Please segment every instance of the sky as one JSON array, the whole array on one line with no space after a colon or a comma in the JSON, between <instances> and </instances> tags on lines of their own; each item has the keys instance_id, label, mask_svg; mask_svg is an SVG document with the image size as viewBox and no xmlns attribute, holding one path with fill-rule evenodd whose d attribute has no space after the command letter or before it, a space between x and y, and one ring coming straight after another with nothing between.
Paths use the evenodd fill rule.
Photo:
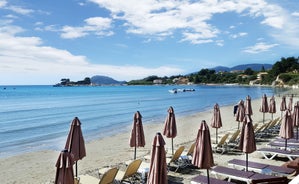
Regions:
<instances>
[{"instance_id":1,"label":"sky","mask_svg":"<svg viewBox=\"0 0 299 184\"><path fill-rule=\"evenodd\" d=\"M59 83L62 78L68 78L73 81L82 80L86 77L91 77L95 75L104 75L119 81L141 79L153 75L161 77L176 75L184 75L204 69L219 66L232 67L241 64L262 63L273 64L283 57L299 57L299 0L145 0L25 0L0 0L0 85L27 85L54 84Z\"/></svg>"}]
</instances>

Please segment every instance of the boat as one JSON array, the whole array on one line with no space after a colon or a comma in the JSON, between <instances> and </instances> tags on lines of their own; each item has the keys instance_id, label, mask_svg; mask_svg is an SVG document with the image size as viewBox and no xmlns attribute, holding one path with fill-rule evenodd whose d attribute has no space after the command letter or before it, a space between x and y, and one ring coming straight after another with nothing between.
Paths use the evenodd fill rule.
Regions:
<instances>
[{"instance_id":1,"label":"boat","mask_svg":"<svg viewBox=\"0 0 299 184\"><path fill-rule=\"evenodd\" d=\"M171 93L175 93L173 94L180 92L192 92L196 90L192 88L186 88L188 89L184 88L180 89L174 88L170 90L167 90Z\"/></svg>"}]
</instances>

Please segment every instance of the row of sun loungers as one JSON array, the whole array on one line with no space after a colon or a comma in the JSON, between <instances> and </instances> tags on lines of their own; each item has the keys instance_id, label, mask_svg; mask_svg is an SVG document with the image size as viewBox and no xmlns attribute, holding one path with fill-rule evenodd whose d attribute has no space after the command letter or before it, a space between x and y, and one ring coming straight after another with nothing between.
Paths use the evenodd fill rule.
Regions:
<instances>
[{"instance_id":1,"label":"row of sun loungers","mask_svg":"<svg viewBox=\"0 0 299 184\"><path fill-rule=\"evenodd\" d=\"M249 161L247 165L249 171L245 171L246 161L238 159L233 159L228 162L228 166L216 166L210 169L210 172L214 177L209 177L212 184L231 184L240 181L249 184L261 184L259 183L268 184L276 184L280 183L283 184L288 183L288 176L294 176L297 171L297 169ZM88 175L80 175L80 183L84 184L103 183L122 183L126 182L131 183L143 183L149 168L149 157L144 157L145 162L140 159L132 161L126 163L126 168L123 172L117 168L105 168L99 170L99 175L101 179ZM174 154L166 157L166 161L168 166L168 170L171 171L173 167L175 172L176 172L192 165L191 162L195 143L193 143L187 151L184 146L180 146L175 152ZM256 151L261 153L265 159L273 159L278 156L282 156L286 157L290 160L293 160L299 156L299 150L286 150L282 149L285 143L285 139L278 138L273 140L269 143L269 147L259 149ZM218 143L213 145L212 148L215 153L223 154L232 151L238 151L240 129L233 132L224 134L220 139ZM276 119L259 127L255 125L256 138L266 137L275 135L278 131L279 119ZM191 179L191 184L207 183L207 176L199 175ZM290 139L288 142L288 146L292 145L299 147L299 140Z\"/></svg>"}]
</instances>

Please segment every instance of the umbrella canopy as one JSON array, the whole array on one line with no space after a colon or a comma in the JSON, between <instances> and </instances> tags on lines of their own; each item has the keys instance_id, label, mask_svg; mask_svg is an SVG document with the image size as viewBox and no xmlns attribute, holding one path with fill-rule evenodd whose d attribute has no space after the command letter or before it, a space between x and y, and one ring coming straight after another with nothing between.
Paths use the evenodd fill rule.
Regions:
<instances>
[{"instance_id":1,"label":"umbrella canopy","mask_svg":"<svg viewBox=\"0 0 299 184\"><path fill-rule=\"evenodd\" d=\"M135 147L134 156L134 161L136 158L136 147L144 147L145 145L145 140L143 128L142 121L142 117L139 111L137 111L134 115L133 121L133 125L130 138L130 147Z\"/></svg>"},{"instance_id":2,"label":"umbrella canopy","mask_svg":"<svg viewBox=\"0 0 299 184\"><path fill-rule=\"evenodd\" d=\"M281 117L282 119L283 111L287 110L286 103L286 97L284 96L282 96L281 104L280 105Z\"/></svg>"},{"instance_id":3,"label":"umbrella canopy","mask_svg":"<svg viewBox=\"0 0 299 184\"><path fill-rule=\"evenodd\" d=\"M240 138L239 149L245 153L246 155L246 171L248 171L248 153L252 153L252 152L256 151L256 144L254 130L252 123L252 120L250 116L248 115L245 116L244 121L242 129Z\"/></svg>"},{"instance_id":4,"label":"umbrella canopy","mask_svg":"<svg viewBox=\"0 0 299 184\"><path fill-rule=\"evenodd\" d=\"M194 149L192 159L192 164L197 167L203 169L207 169L207 170L208 184L209 182L209 170L214 164L213 154L211 144L209 128L205 120L203 120L200 125L198 132Z\"/></svg>"},{"instance_id":5,"label":"umbrella canopy","mask_svg":"<svg viewBox=\"0 0 299 184\"><path fill-rule=\"evenodd\" d=\"M292 94L290 98L289 99L288 108L291 112L293 108L292 109L293 103L293 96Z\"/></svg>"},{"instance_id":6,"label":"umbrella canopy","mask_svg":"<svg viewBox=\"0 0 299 184\"><path fill-rule=\"evenodd\" d=\"M216 103L214 106L214 111L213 116L211 122L211 127L216 128L216 145L218 142L218 128L221 128L222 126L222 122L220 110L219 105Z\"/></svg>"},{"instance_id":7,"label":"umbrella canopy","mask_svg":"<svg viewBox=\"0 0 299 184\"><path fill-rule=\"evenodd\" d=\"M238 106L236 114L236 120L238 123L238 128L239 130L239 125L241 121L242 123L245 116L245 110L244 101L242 100L240 100L238 104Z\"/></svg>"},{"instance_id":8,"label":"umbrella canopy","mask_svg":"<svg viewBox=\"0 0 299 184\"><path fill-rule=\"evenodd\" d=\"M246 97L245 106L245 114L252 115L253 115L252 107L251 102L251 98L249 95Z\"/></svg>"},{"instance_id":9,"label":"umbrella canopy","mask_svg":"<svg viewBox=\"0 0 299 184\"><path fill-rule=\"evenodd\" d=\"M294 106L294 109L292 117L293 125L293 126L297 128L297 133L296 138L298 141L298 133L299 119L299 102L297 101Z\"/></svg>"},{"instance_id":10,"label":"umbrella canopy","mask_svg":"<svg viewBox=\"0 0 299 184\"><path fill-rule=\"evenodd\" d=\"M66 149L73 154L73 159L76 163L76 177L78 176L77 169L77 161L85 157L86 155L85 144L81 128L81 123L78 117L75 117L71 123L70 131L69 132L66 143L65 148Z\"/></svg>"},{"instance_id":11,"label":"umbrella canopy","mask_svg":"<svg viewBox=\"0 0 299 184\"><path fill-rule=\"evenodd\" d=\"M270 98L269 105L269 113L271 113L272 115L272 121L273 119L273 115L275 112L276 114L276 104L274 95Z\"/></svg>"},{"instance_id":12,"label":"umbrella canopy","mask_svg":"<svg viewBox=\"0 0 299 184\"><path fill-rule=\"evenodd\" d=\"M291 111L290 110L286 110L285 114L282 121L280 129L279 136L285 139L285 151L287 147L287 140L294 137L293 126L292 118L291 113Z\"/></svg>"},{"instance_id":13,"label":"umbrella canopy","mask_svg":"<svg viewBox=\"0 0 299 184\"><path fill-rule=\"evenodd\" d=\"M59 155L58 159L56 163L56 169L55 184L74 184L74 179L73 166L74 162L71 153L67 151L69 150L63 150Z\"/></svg>"},{"instance_id":14,"label":"umbrella canopy","mask_svg":"<svg viewBox=\"0 0 299 184\"><path fill-rule=\"evenodd\" d=\"M164 135L168 138L171 138L172 144L172 154L174 153L173 142L173 137L174 139L177 135L177 131L175 115L174 110L172 106L170 106L168 110L168 114L165 120L163 135Z\"/></svg>"},{"instance_id":15,"label":"umbrella canopy","mask_svg":"<svg viewBox=\"0 0 299 184\"><path fill-rule=\"evenodd\" d=\"M259 110L259 111L263 113L263 122L264 124L265 117L265 113L269 112L269 108L266 94L264 94L262 98L261 106Z\"/></svg>"},{"instance_id":16,"label":"umbrella canopy","mask_svg":"<svg viewBox=\"0 0 299 184\"><path fill-rule=\"evenodd\" d=\"M147 184L157 184L168 183L167 180L167 169L166 158L166 154L164 146L165 146L165 142L161 134L159 133L157 133L153 140L151 154L150 166L148 175Z\"/></svg>"}]
</instances>

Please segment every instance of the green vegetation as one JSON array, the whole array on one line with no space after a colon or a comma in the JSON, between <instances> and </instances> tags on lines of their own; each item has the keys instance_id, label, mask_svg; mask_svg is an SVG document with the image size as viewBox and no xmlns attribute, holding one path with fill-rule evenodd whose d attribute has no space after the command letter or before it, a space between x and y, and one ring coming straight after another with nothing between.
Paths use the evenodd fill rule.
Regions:
<instances>
[{"instance_id":1,"label":"green vegetation","mask_svg":"<svg viewBox=\"0 0 299 184\"><path fill-rule=\"evenodd\" d=\"M70 81L70 79L66 79L66 78L61 79L61 82L53 86L71 86L86 85L90 85L91 83L91 81L89 77L84 78L86 79L80 81L74 82L75 81Z\"/></svg>"},{"instance_id":2,"label":"green vegetation","mask_svg":"<svg viewBox=\"0 0 299 184\"><path fill-rule=\"evenodd\" d=\"M200 84L212 83L217 84L227 84L231 83L244 84L257 84L270 85L274 84L279 85L289 85L298 84L299 80L299 73L298 75L299 67L298 58L293 57L281 58L281 60L276 62L270 70L266 71L263 66L260 71L253 71L250 67L242 71L225 71L217 72L211 69L202 69L198 72L188 75L180 75L168 77L149 76L149 77L139 80L134 80L126 83L129 85L141 85L164 84L185 84L189 83Z\"/></svg>"}]
</instances>

